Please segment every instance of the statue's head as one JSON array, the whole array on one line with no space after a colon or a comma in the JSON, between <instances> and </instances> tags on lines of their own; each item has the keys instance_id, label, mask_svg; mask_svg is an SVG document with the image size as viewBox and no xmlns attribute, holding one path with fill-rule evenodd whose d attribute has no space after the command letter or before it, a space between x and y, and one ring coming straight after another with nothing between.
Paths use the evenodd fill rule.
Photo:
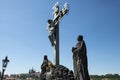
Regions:
<instances>
[{"instance_id":1,"label":"statue's head","mask_svg":"<svg viewBox=\"0 0 120 80\"><path fill-rule=\"evenodd\" d=\"M47 19L49 20L47 21L49 24L53 22L52 21L51 19Z\"/></svg>"},{"instance_id":2,"label":"statue's head","mask_svg":"<svg viewBox=\"0 0 120 80\"><path fill-rule=\"evenodd\" d=\"M47 60L47 55L44 55L44 60Z\"/></svg>"},{"instance_id":3,"label":"statue's head","mask_svg":"<svg viewBox=\"0 0 120 80\"><path fill-rule=\"evenodd\" d=\"M81 35L79 35L77 39L78 41L82 41L83 40L83 36Z\"/></svg>"}]
</instances>

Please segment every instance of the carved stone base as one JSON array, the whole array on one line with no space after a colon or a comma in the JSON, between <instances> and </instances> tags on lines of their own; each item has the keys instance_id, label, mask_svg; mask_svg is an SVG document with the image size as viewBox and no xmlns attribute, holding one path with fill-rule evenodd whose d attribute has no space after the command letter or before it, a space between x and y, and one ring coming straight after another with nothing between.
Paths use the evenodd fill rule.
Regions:
<instances>
[{"instance_id":1,"label":"carved stone base","mask_svg":"<svg viewBox=\"0 0 120 80\"><path fill-rule=\"evenodd\" d=\"M70 70L64 66L62 65L56 65L49 71L51 72L46 72L45 77L46 75L46 80L74 80L74 75L72 70Z\"/></svg>"}]
</instances>

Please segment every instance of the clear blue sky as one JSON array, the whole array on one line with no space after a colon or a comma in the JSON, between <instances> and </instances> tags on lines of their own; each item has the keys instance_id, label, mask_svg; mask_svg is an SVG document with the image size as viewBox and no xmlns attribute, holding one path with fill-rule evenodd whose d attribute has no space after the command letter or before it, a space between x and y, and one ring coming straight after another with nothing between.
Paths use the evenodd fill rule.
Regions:
<instances>
[{"instance_id":1,"label":"clear blue sky","mask_svg":"<svg viewBox=\"0 0 120 80\"><path fill-rule=\"evenodd\" d=\"M70 10L69 15L64 16L60 24L60 64L64 65L70 69L73 69L73 64L71 48L77 43L76 39L79 34L83 35L87 46L87 50L89 71L90 74L99 74L116 73L120 74L120 20L120 0L69 0L63 1L65 0L60 0L60 8L62 9L65 2L68 2L70 6ZM5 73L9 74L20 73L27 73L29 69L33 68L32 67L38 71L40 71L40 66L43 60L43 55L47 54L49 59L53 62L54 61L53 54L53 49L50 44L48 37L48 33L46 29L47 20L50 18L52 19L52 11L53 13L52 6L58 1L56 0L0 0L0 62L0 70L2 65L2 60L5 56L9 56L10 62Z\"/></svg>"}]
</instances>

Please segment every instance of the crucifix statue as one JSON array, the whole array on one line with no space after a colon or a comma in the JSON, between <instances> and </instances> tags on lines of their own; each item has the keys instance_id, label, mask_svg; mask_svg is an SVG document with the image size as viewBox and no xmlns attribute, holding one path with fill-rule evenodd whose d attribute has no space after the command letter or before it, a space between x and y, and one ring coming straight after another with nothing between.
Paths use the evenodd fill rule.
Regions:
<instances>
[{"instance_id":1,"label":"crucifix statue","mask_svg":"<svg viewBox=\"0 0 120 80\"><path fill-rule=\"evenodd\" d=\"M62 17L63 19L63 16L69 12L68 4L66 3L65 2L64 7L60 12L59 9L59 2L55 3L55 5L53 7L53 12L52 16L53 14L53 19L48 19L47 24L47 29L49 33L48 37L51 43L52 47L54 47L54 56L55 60L54 58L55 62L55 65L59 65L59 23L61 19Z\"/></svg>"}]
</instances>

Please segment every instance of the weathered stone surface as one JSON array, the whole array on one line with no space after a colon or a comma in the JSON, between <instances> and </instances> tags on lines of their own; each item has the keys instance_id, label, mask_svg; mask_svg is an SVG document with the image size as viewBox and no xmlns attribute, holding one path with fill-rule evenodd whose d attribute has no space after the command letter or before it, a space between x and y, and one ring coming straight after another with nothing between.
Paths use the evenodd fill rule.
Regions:
<instances>
[{"instance_id":1,"label":"weathered stone surface","mask_svg":"<svg viewBox=\"0 0 120 80\"><path fill-rule=\"evenodd\" d=\"M68 69L68 68L62 65L56 65L52 67L49 72L47 72L42 76L40 77L45 77L44 80L74 80L74 78L73 71ZM43 80L42 78L41 80Z\"/></svg>"}]
</instances>

